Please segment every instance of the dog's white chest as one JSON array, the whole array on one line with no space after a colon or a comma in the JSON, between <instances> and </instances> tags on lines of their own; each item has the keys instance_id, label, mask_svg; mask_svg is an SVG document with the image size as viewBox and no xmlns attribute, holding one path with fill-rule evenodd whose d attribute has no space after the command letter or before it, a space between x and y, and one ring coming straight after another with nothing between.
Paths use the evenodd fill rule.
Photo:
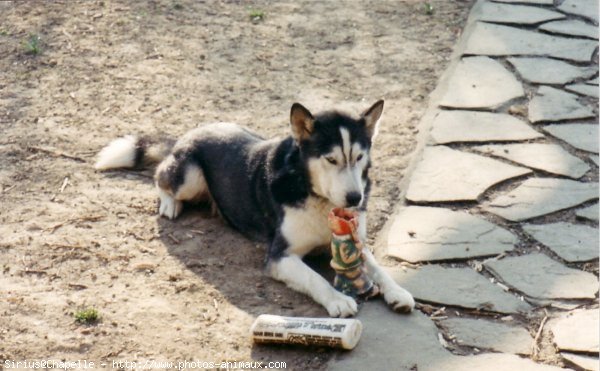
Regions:
<instances>
[{"instance_id":1,"label":"dog's white chest","mask_svg":"<svg viewBox=\"0 0 600 371\"><path fill-rule=\"evenodd\" d=\"M326 245L330 243L331 233L328 225L327 216L333 205L327 201L316 197L310 196L302 207L284 207L285 214L283 223L281 227L281 232L289 244L288 251L293 254L304 256L316 247Z\"/></svg>"}]
</instances>

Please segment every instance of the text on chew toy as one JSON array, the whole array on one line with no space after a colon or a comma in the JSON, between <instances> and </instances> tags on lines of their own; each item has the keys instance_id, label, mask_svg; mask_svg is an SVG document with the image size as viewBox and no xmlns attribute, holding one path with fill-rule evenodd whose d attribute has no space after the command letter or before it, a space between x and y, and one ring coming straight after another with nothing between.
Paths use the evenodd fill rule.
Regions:
<instances>
[{"instance_id":1,"label":"text on chew toy","mask_svg":"<svg viewBox=\"0 0 600 371\"><path fill-rule=\"evenodd\" d=\"M287 334L288 336L284 338L284 335L280 333L265 332L259 331L254 331L253 334L256 342L281 343L286 343L308 345L315 345L332 346L334 347L342 345L342 339L337 337L317 335L297 334Z\"/></svg>"},{"instance_id":2,"label":"text on chew toy","mask_svg":"<svg viewBox=\"0 0 600 371\"><path fill-rule=\"evenodd\" d=\"M341 333L346 327L346 324L332 324L322 323L314 321L305 321L303 322L299 321L297 322L273 323L274 324L266 323L261 323L261 327L266 328L274 328L281 329L282 327L286 329L293 329L300 328L320 330L325 330L333 332L337 332Z\"/></svg>"}]
</instances>

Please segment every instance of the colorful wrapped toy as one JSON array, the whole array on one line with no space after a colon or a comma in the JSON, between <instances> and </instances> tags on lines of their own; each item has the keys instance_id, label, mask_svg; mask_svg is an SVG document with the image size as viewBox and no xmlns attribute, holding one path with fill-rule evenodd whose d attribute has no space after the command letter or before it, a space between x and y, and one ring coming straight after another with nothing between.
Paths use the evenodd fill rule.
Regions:
<instances>
[{"instance_id":1,"label":"colorful wrapped toy","mask_svg":"<svg viewBox=\"0 0 600 371\"><path fill-rule=\"evenodd\" d=\"M364 267L363 246L357 233L358 225L358 213L352 210L340 208L333 208L328 216L328 220L329 226L332 232L331 247L332 259L330 263L331 267L337 272L334 281L334 287L339 291L354 298L366 300L379 294L379 287L369 278L365 265Z\"/></svg>"}]
</instances>

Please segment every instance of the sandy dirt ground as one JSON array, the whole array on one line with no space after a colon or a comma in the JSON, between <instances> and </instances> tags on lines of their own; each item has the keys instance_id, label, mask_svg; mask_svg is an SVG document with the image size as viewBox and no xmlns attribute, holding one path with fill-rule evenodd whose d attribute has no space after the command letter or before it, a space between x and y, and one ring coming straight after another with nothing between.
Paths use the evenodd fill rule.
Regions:
<instances>
[{"instance_id":1,"label":"sandy dirt ground","mask_svg":"<svg viewBox=\"0 0 600 371\"><path fill-rule=\"evenodd\" d=\"M288 135L289 107L298 100L314 112L340 105L356 112L385 97L386 109L374 151L373 188L369 209L369 234L372 243L389 216L399 196L398 184L412 152L419 120L426 107L428 95L442 74L472 1L431 1L435 12L427 14L423 1L318 1L268 2L175 0L171 1L0 2L0 286L0 359L84 359L108 362L119 360L284 361L289 369L322 368L335 351L315 348L256 346L248 339L249 327L256 316L263 313L299 316L326 316L326 311L301 294L295 293L262 273L264 247L242 237L204 209L189 209L174 223L157 217L157 202L150 170L97 173L92 168L96 152L116 136L132 133L177 136L203 122L237 121L269 137ZM101 320L90 327L76 323L73 313L89 306L98 310Z\"/></svg>"}]
</instances>

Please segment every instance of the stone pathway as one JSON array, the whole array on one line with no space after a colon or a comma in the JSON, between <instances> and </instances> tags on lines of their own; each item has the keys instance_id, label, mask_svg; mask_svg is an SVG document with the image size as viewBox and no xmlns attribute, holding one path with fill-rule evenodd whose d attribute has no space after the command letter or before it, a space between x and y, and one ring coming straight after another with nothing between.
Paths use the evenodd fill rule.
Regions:
<instances>
[{"instance_id":1,"label":"stone pathway","mask_svg":"<svg viewBox=\"0 0 600 371\"><path fill-rule=\"evenodd\" d=\"M408 316L397 315L378 302L364 304L358 316L365 326L362 340L354 351L340 354L329 365L331 369L346 370L380 369L397 370L543 370L569 367L578 370L598 370L599 335L598 274L599 243L598 232L598 0L479 0L474 6L452 62L431 97L429 109L422 122L423 139L406 180L403 202L390 222L384 241L391 276L414 294L419 310Z\"/></svg>"}]
</instances>

